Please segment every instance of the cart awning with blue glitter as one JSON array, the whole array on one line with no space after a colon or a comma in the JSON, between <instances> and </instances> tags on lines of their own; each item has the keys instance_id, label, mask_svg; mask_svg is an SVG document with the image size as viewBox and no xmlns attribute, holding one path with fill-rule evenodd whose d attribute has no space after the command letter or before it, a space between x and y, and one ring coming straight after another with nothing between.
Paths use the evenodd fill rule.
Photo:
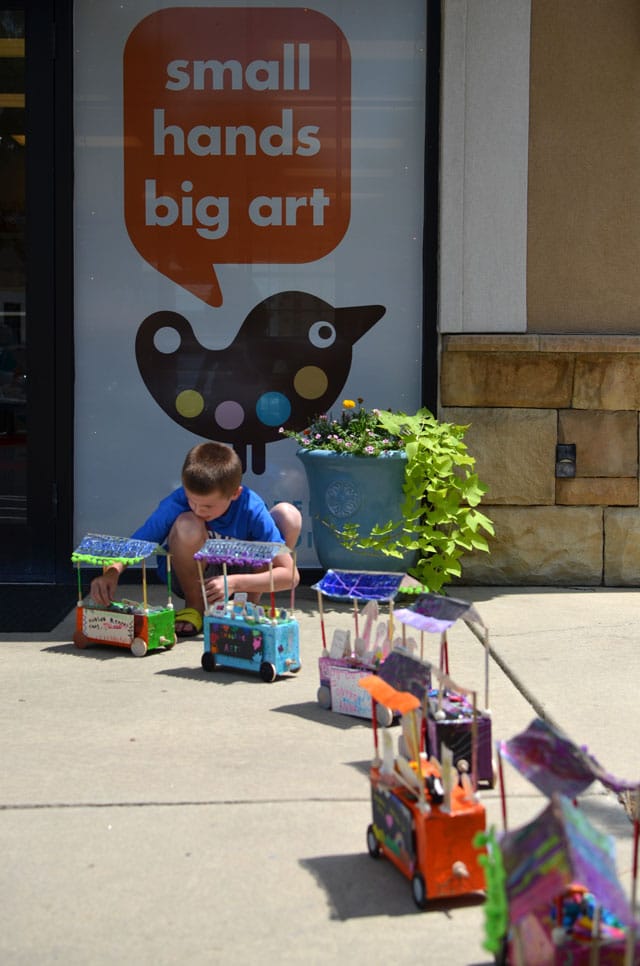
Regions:
<instances>
[{"instance_id":1,"label":"cart awning with blue glitter","mask_svg":"<svg viewBox=\"0 0 640 966\"><path fill-rule=\"evenodd\" d=\"M319 582L313 585L312 589L316 590L325 596L341 599L369 601L392 601L399 591L401 583L405 576L403 573L378 572L366 572L342 570L328 570Z\"/></svg>"},{"instance_id":2,"label":"cart awning with blue glitter","mask_svg":"<svg viewBox=\"0 0 640 966\"><path fill-rule=\"evenodd\" d=\"M108 566L116 562L128 565L137 564L156 554L166 554L166 550L154 542L137 539L90 533L85 535L73 552L71 559L73 563L97 566Z\"/></svg>"},{"instance_id":3,"label":"cart awning with blue glitter","mask_svg":"<svg viewBox=\"0 0 640 966\"><path fill-rule=\"evenodd\" d=\"M204 544L194 555L194 559L211 564L224 564L230 566L249 566L258 567L270 564L278 555L293 553L285 543L271 542L248 541L228 539L210 538Z\"/></svg>"}]
</instances>

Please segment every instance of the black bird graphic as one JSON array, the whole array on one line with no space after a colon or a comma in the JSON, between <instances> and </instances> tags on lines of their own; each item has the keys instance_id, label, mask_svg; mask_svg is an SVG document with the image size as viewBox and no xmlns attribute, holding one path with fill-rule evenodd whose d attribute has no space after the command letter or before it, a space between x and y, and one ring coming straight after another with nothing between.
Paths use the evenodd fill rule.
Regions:
<instances>
[{"instance_id":1,"label":"black bird graphic","mask_svg":"<svg viewBox=\"0 0 640 966\"><path fill-rule=\"evenodd\" d=\"M309 293L286 291L266 298L250 311L231 345L221 350L208 350L199 343L189 322L178 313L167 311L154 312L141 323L136 336L136 360L143 379L153 398L174 421L203 438L228 442L235 447L246 470L248 444L252 449L252 471L258 475L266 470L265 443L280 439L279 428L302 429L317 414L327 411L337 400L350 372L353 344L383 316L386 307L378 305L336 308ZM155 343L158 332L169 329L179 345L166 352Z\"/></svg>"}]
</instances>

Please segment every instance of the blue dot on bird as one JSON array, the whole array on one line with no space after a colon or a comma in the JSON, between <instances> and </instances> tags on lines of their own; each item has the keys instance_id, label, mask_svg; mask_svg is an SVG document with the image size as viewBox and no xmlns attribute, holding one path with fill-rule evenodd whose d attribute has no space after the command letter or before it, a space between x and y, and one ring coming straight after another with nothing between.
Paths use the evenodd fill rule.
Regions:
<instances>
[{"instance_id":1,"label":"blue dot on bird","mask_svg":"<svg viewBox=\"0 0 640 966\"><path fill-rule=\"evenodd\" d=\"M284 424L288 420L291 413L291 405L287 397L279 392L272 391L262 394L258 399L256 405L256 413L259 419L264 425L271 426L279 426Z\"/></svg>"}]
</instances>

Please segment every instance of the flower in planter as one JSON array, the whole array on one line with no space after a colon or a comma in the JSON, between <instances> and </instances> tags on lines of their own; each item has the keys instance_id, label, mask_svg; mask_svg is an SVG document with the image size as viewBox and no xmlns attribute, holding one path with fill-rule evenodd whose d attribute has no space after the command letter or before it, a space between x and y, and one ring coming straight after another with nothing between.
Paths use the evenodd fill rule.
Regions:
<instances>
[{"instance_id":1,"label":"flower in planter","mask_svg":"<svg viewBox=\"0 0 640 966\"><path fill-rule=\"evenodd\" d=\"M398 558L409 552L417 551L418 561L407 572L432 591L438 592L443 585L462 575L461 559L465 553L490 550L485 534L494 535L493 523L478 508L486 489L475 473L475 459L468 451L463 438L468 427L440 421L425 407L412 414L374 409L367 411L360 400L343 400L343 410L339 419L326 415L316 417L310 426L300 431L280 430L285 436L296 439L302 451L319 450L374 457L393 453L406 459L403 488L403 500L399 520L378 521L363 533L357 524L345 524L335 535L347 550L380 551L384 556Z\"/></svg>"},{"instance_id":2,"label":"flower in planter","mask_svg":"<svg viewBox=\"0 0 640 966\"><path fill-rule=\"evenodd\" d=\"M386 430L380 421L380 410L376 409L368 410L363 407L363 399L358 397L357 402L346 398L342 403L342 413L337 419L331 414L323 414L316 417L309 426L300 431L279 429L284 436L295 439L302 449L319 449L362 456L378 456L387 451L396 451L404 448L400 437Z\"/></svg>"}]
</instances>

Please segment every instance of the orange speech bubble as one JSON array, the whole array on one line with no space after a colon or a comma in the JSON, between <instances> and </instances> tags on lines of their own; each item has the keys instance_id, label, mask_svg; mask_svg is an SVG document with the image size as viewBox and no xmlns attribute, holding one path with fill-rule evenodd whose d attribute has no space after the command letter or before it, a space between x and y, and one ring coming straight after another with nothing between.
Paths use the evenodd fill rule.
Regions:
<instances>
[{"instance_id":1,"label":"orange speech bubble","mask_svg":"<svg viewBox=\"0 0 640 966\"><path fill-rule=\"evenodd\" d=\"M328 255L343 237L350 218L350 53L346 39L335 23L322 14L303 8L168 8L149 15L132 30L124 51L124 116L125 216L128 233L139 254L156 269L215 307L223 303L214 267L216 263L303 263Z\"/></svg>"}]
</instances>

